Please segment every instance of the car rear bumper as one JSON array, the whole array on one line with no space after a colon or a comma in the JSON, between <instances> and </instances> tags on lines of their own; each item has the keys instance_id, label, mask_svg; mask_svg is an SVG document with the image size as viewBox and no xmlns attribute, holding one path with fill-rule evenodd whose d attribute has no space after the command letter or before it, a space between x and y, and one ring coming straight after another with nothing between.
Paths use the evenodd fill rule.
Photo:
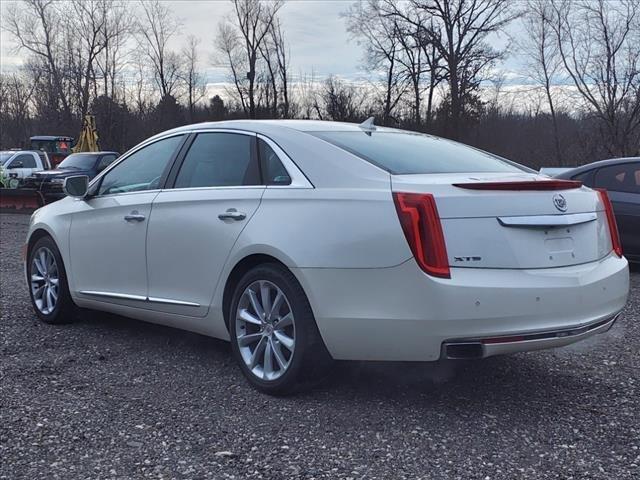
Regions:
<instances>
[{"instance_id":1,"label":"car rear bumper","mask_svg":"<svg viewBox=\"0 0 640 480\"><path fill-rule=\"evenodd\" d=\"M445 343L468 340L477 341L499 337L527 337L523 339L482 344L480 357L567 345L607 330L626 303L629 285L628 262L611 254L602 260L577 266L526 270L464 268L453 268L451 279L438 279L426 276L412 260L395 267L382 269L293 269L307 293L321 334L331 354L337 359L395 361L432 361L441 358ZM530 337L549 332L549 337Z\"/></svg>"}]
</instances>

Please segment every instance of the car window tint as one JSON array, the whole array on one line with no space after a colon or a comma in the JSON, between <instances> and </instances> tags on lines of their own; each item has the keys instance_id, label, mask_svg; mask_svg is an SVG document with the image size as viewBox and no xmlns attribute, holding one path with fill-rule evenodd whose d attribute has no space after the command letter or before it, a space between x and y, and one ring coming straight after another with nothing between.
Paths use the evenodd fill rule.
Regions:
<instances>
[{"instance_id":1,"label":"car window tint","mask_svg":"<svg viewBox=\"0 0 640 480\"><path fill-rule=\"evenodd\" d=\"M584 185L589 186L593 186L593 170L589 170L585 172L583 172L572 177L573 180L577 180L582 182Z\"/></svg>"},{"instance_id":2,"label":"car window tint","mask_svg":"<svg viewBox=\"0 0 640 480\"><path fill-rule=\"evenodd\" d=\"M325 140L393 174L463 173L472 172L522 172L528 170L514 163L480 150L450 140L417 133L399 132L375 132L334 131L330 132L308 132Z\"/></svg>"},{"instance_id":3,"label":"car window tint","mask_svg":"<svg viewBox=\"0 0 640 480\"><path fill-rule=\"evenodd\" d=\"M185 188L254 185L261 185L257 161L252 152L254 137L246 135L229 133L201 133L195 138L186 155L175 182L175 188Z\"/></svg>"},{"instance_id":4,"label":"car window tint","mask_svg":"<svg viewBox=\"0 0 640 480\"><path fill-rule=\"evenodd\" d=\"M259 138L259 153L263 176L266 185L289 185L291 182L291 178L275 152L266 142Z\"/></svg>"},{"instance_id":5,"label":"car window tint","mask_svg":"<svg viewBox=\"0 0 640 480\"><path fill-rule=\"evenodd\" d=\"M30 154L21 154L11 161L9 168L37 168L36 159ZM17 166L18 162L22 162L22 166L20 167Z\"/></svg>"},{"instance_id":6,"label":"car window tint","mask_svg":"<svg viewBox=\"0 0 640 480\"><path fill-rule=\"evenodd\" d=\"M117 165L103 177L98 191L98 195L121 193L157 189L160 185L160 180L164 171L183 139L183 135L178 135L157 141L138 150Z\"/></svg>"},{"instance_id":7,"label":"car window tint","mask_svg":"<svg viewBox=\"0 0 640 480\"><path fill-rule=\"evenodd\" d=\"M612 191L635 193L640 193L640 185L638 181L638 171L640 168L640 162L638 163L626 163L608 166L601 168L595 173L595 186L599 188L603 188Z\"/></svg>"},{"instance_id":8,"label":"car window tint","mask_svg":"<svg viewBox=\"0 0 640 480\"><path fill-rule=\"evenodd\" d=\"M98 163L97 168L98 171L102 171L116 159L116 155L106 155L102 157Z\"/></svg>"}]
</instances>

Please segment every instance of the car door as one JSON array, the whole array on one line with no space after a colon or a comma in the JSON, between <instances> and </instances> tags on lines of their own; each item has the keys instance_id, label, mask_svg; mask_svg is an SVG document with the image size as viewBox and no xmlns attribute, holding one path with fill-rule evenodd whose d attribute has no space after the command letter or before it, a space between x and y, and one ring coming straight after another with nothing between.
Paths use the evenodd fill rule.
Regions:
<instances>
[{"instance_id":1,"label":"car door","mask_svg":"<svg viewBox=\"0 0 640 480\"><path fill-rule=\"evenodd\" d=\"M39 163L37 157L31 153L23 153L18 155L8 163L7 167L8 173L10 177L15 178L23 179L30 175L33 171L39 170L38 165Z\"/></svg>"},{"instance_id":2,"label":"car door","mask_svg":"<svg viewBox=\"0 0 640 480\"><path fill-rule=\"evenodd\" d=\"M147 238L147 267L149 274L149 291L150 307L161 311L197 317L206 315L223 267L236 240L257 209L265 188L261 183L254 135L237 132L202 132L192 137L185 154L178 161L170 177L174 177L172 188L163 189L154 200Z\"/></svg>"},{"instance_id":3,"label":"car door","mask_svg":"<svg viewBox=\"0 0 640 480\"><path fill-rule=\"evenodd\" d=\"M597 170L594 177L594 183L597 188L603 188L607 190L612 203L625 255L636 258L640 255L640 162L627 162L603 167Z\"/></svg>"},{"instance_id":4,"label":"car door","mask_svg":"<svg viewBox=\"0 0 640 480\"><path fill-rule=\"evenodd\" d=\"M177 135L162 139L146 145L127 156L91 185L89 198L82 200L82 207L72 218L70 236L71 282L76 293L105 301L137 306L147 301L146 236L152 203L169 171L171 163L184 139L184 135Z\"/></svg>"}]
</instances>

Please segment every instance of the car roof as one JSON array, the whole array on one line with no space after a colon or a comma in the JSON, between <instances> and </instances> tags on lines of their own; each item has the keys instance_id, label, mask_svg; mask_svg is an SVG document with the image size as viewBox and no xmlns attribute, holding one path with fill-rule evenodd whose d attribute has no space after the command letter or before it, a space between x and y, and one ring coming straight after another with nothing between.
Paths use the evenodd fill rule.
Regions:
<instances>
[{"instance_id":1,"label":"car roof","mask_svg":"<svg viewBox=\"0 0 640 480\"><path fill-rule=\"evenodd\" d=\"M181 126L158 135L188 131L210 129L242 129L261 133L264 131L271 131L276 127L304 132L333 131L346 131L361 132L363 131L359 124L354 123L314 120L228 120L230 121L209 122L205 122ZM376 131L385 131L406 132L404 131L386 127L376 126Z\"/></svg>"},{"instance_id":2,"label":"car roof","mask_svg":"<svg viewBox=\"0 0 640 480\"><path fill-rule=\"evenodd\" d=\"M41 141L53 141L57 140L64 141L72 141L74 137L64 136L48 136L44 135L46 136L34 136L30 137L30 140Z\"/></svg>"},{"instance_id":3,"label":"car roof","mask_svg":"<svg viewBox=\"0 0 640 480\"><path fill-rule=\"evenodd\" d=\"M80 155L78 154L87 155L97 155L95 156L101 155L112 154L119 155L119 152L113 151L100 151L96 152L76 152L72 154L76 155Z\"/></svg>"},{"instance_id":4,"label":"car roof","mask_svg":"<svg viewBox=\"0 0 640 480\"><path fill-rule=\"evenodd\" d=\"M640 157L620 157L622 158L617 158L602 160L594 162L581 166L574 168L560 174L556 175L557 178L569 178L578 174L589 171L595 169L607 166L631 163L640 162Z\"/></svg>"}]
</instances>

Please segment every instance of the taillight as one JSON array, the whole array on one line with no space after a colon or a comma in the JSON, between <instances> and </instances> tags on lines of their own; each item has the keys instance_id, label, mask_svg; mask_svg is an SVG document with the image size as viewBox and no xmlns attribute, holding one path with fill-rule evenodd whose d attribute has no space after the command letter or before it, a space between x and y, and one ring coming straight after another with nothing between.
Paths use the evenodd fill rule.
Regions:
<instances>
[{"instance_id":1,"label":"taillight","mask_svg":"<svg viewBox=\"0 0 640 480\"><path fill-rule=\"evenodd\" d=\"M605 189L596 189L604 206L613 248L613 250L617 256L622 257L623 253L616 221L612 205L607 192Z\"/></svg>"},{"instance_id":2,"label":"taillight","mask_svg":"<svg viewBox=\"0 0 640 480\"><path fill-rule=\"evenodd\" d=\"M429 194L394 192L393 196L396 208L402 228L411 250L420 268L430 275L445 278L450 278L450 271L442 227L433 195Z\"/></svg>"}]
</instances>

